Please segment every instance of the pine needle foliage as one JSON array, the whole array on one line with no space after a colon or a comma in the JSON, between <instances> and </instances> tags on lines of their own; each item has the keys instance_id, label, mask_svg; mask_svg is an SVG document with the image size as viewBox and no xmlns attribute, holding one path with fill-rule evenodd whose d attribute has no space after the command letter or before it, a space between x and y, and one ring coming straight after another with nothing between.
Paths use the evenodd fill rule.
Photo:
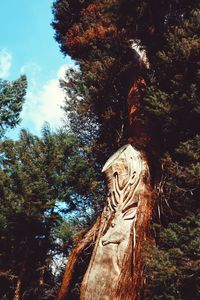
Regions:
<instances>
[{"instance_id":1,"label":"pine needle foliage","mask_svg":"<svg viewBox=\"0 0 200 300\"><path fill-rule=\"evenodd\" d=\"M23 75L18 79L14 81L10 82L5 80L0 79L0 138L5 134L6 130L6 129L13 128L20 122L20 113L22 109L24 101L25 101L25 97L27 86L27 80L25 76Z\"/></svg>"},{"instance_id":2,"label":"pine needle foliage","mask_svg":"<svg viewBox=\"0 0 200 300\"><path fill-rule=\"evenodd\" d=\"M50 128L46 125L43 130L41 139L25 130L21 131L20 139L16 141L5 139L0 145L0 262L0 298L6 297L12 299L17 288L17 283L20 282L21 288L19 294L24 299L54 299L57 285L58 269L54 270L57 262L68 255L74 244L73 236L92 218L94 207L98 205L98 199L93 197L94 189L98 189L99 182L96 178L94 170L78 140L73 136L66 136L65 132L51 133Z\"/></svg>"},{"instance_id":3,"label":"pine needle foliage","mask_svg":"<svg viewBox=\"0 0 200 300\"><path fill-rule=\"evenodd\" d=\"M89 138L94 144L92 154L101 165L112 152L122 144L126 143L130 134L128 127L127 99L130 89L136 78L141 77L145 80L147 87L139 108L139 114L140 122L148 128L149 142L144 147L151 164L151 173L155 196L155 213L152 221L159 225L160 238L155 234L156 246L151 253L151 258L148 262L146 270L150 269L153 275L146 271L147 291L148 299L199 299L199 258L194 248L197 248L199 224L199 184L200 166L199 162L200 132L199 114L200 110L200 86L199 82L200 70L200 6L199 1L158 1L116 0L86 1L56 0L53 5L55 37L59 44L63 53L71 55L76 61L79 67L78 71L68 73L62 85L73 101L66 100L65 111L72 115L71 122L75 121L74 115L81 120L76 123L81 136L82 129L89 128L84 133L84 137ZM136 53L130 47L130 40L136 41L142 48L146 49L150 65L149 71L138 64ZM190 298L188 291L192 289L193 293Z\"/></svg>"}]
</instances>

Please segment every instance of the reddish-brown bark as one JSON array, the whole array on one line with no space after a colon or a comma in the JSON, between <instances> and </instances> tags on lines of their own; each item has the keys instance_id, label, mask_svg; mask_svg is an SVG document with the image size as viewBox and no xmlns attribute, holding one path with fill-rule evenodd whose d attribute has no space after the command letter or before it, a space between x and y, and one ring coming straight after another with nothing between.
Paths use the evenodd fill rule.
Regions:
<instances>
[{"instance_id":1,"label":"reddish-brown bark","mask_svg":"<svg viewBox=\"0 0 200 300\"><path fill-rule=\"evenodd\" d=\"M145 242L152 243L152 239L150 231L151 221L153 206L153 188L146 183L146 190L141 196L139 203L137 215L137 220L135 228L136 236L136 244L134 249L134 244L133 242L134 238L133 227L130 237L126 255L125 255L122 269L117 288L113 296L114 300L139 300L144 281L143 275L144 259L144 248ZM134 82L129 92L127 101L129 116L129 142L143 152L143 158L146 162L148 164L145 151L150 139L147 128L145 126L140 117L140 111L141 99L144 93L146 86L145 80L139 76Z\"/></svg>"},{"instance_id":2,"label":"reddish-brown bark","mask_svg":"<svg viewBox=\"0 0 200 300\"><path fill-rule=\"evenodd\" d=\"M144 253L145 243L152 243L152 239L150 227L151 226L151 222L153 206L153 200L152 191L149 190L149 193L147 192L143 199L142 198L138 209L138 216L136 226L136 246L134 250L134 263L133 280L133 284L132 288L134 292L134 297L131 299L135 300L140 299L140 293L144 283L143 273L144 261Z\"/></svg>"},{"instance_id":3,"label":"reddish-brown bark","mask_svg":"<svg viewBox=\"0 0 200 300\"><path fill-rule=\"evenodd\" d=\"M79 258L85 249L89 245L93 242L94 242L98 233L100 223L100 219L98 218L96 223L93 226L86 234L84 237L77 245L73 250L70 256L69 257L67 265L65 271L62 283L57 298L57 300L62 300L67 299L73 278L74 270Z\"/></svg>"},{"instance_id":4,"label":"reddish-brown bark","mask_svg":"<svg viewBox=\"0 0 200 300\"><path fill-rule=\"evenodd\" d=\"M134 248L134 223L132 228L129 240L129 244L125 255L121 272L117 288L113 296L113 300L140 300L140 293L143 286L143 281L144 251L145 242L146 243L152 242L150 230L150 225L152 213L153 205L153 200L151 187L148 185L146 185L146 190L141 196L139 203L137 215L137 219L135 228L136 236L136 244Z\"/></svg>"},{"instance_id":5,"label":"reddish-brown bark","mask_svg":"<svg viewBox=\"0 0 200 300\"><path fill-rule=\"evenodd\" d=\"M127 105L128 103L129 123L129 135L128 142L134 146L135 147L139 148L139 150L145 150L145 148L150 139L150 138L148 134L146 126L144 124L143 120L141 119L140 112L141 99L145 91L146 87L146 83L144 79L140 77L138 77L134 82L132 85L128 94Z\"/></svg>"},{"instance_id":6,"label":"reddish-brown bark","mask_svg":"<svg viewBox=\"0 0 200 300\"><path fill-rule=\"evenodd\" d=\"M13 300L20 300L22 297L21 293L22 294L23 278L26 271L26 267L25 262L22 266L19 276L17 277L16 288L15 286L15 291L14 295Z\"/></svg>"},{"instance_id":7,"label":"reddish-brown bark","mask_svg":"<svg viewBox=\"0 0 200 300\"><path fill-rule=\"evenodd\" d=\"M142 192L138 207L136 224L134 228L134 224L131 232L127 249L123 262L122 268L116 290L113 293L112 300L139 300L142 287L143 287L143 270L144 262L143 251L145 242L152 242L150 234L150 227L153 205L152 189L149 184L150 184L148 179L145 185L145 191ZM129 137L128 142L138 149L143 155L143 160L148 164L145 151L146 147L150 140L147 129L140 118L140 109L141 99L145 90L146 86L145 80L139 76L134 82L129 92L127 101L129 116ZM99 221L98 221L81 242L77 246L73 251L69 259L66 269L63 281L57 300L62 300L67 299L67 295L69 291L73 275L74 268L80 256L83 251L91 241L95 231L101 227ZM134 246L134 230L136 233L136 243ZM149 177L149 174L145 175ZM84 283L84 286L88 283Z\"/></svg>"}]
</instances>

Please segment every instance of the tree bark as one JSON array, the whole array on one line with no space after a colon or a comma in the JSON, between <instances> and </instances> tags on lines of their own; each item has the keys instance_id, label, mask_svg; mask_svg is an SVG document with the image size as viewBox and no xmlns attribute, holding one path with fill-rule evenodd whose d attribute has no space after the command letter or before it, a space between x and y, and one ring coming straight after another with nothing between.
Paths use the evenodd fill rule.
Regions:
<instances>
[{"instance_id":1,"label":"tree bark","mask_svg":"<svg viewBox=\"0 0 200 300\"><path fill-rule=\"evenodd\" d=\"M26 268L25 266L25 262L22 267L21 271L18 277L17 276L17 281L14 295L13 300L20 300L22 296L21 293L22 295L22 286L23 282L21 281L23 281L23 277L25 273Z\"/></svg>"},{"instance_id":2,"label":"tree bark","mask_svg":"<svg viewBox=\"0 0 200 300\"><path fill-rule=\"evenodd\" d=\"M139 205L135 230L136 234L136 245L134 248L133 242L134 238L133 227L132 229L127 250L127 254L124 260L122 270L120 276L119 282L116 290L113 296L113 299L118 300L139 300L140 298L141 290L144 284L143 272L144 262L144 253L145 243L152 243L152 238L150 230L150 224L152 215L153 203L152 191L150 187L149 187L141 200Z\"/></svg>"},{"instance_id":3,"label":"tree bark","mask_svg":"<svg viewBox=\"0 0 200 300\"><path fill-rule=\"evenodd\" d=\"M98 236L89 265L84 277L81 288L81 300L134 300L139 299L140 289L143 281L142 277L143 263L142 253L143 244L148 238L149 225L152 209L152 200L149 171L148 164L144 155L129 144L122 147L108 159L102 171L105 173L107 179L108 191L107 199Z\"/></svg>"},{"instance_id":4,"label":"tree bark","mask_svg":"<svg viewBox=\"0 0 200 300\"><path fill-rule=\"evenodd\" d=\"M67 299L73 278L74 272L74 270L79 258L85 249L93 242L94 242L97 236L100 224L100 218L98 218L96 222L93 226L87 233L84 237L77 245L73 250L70 256L69 257L67 265L65 271L62 283L57 298L57 300L62 300Z\"/></svg>"},{"instance_id":5,"label":"tree bark","mask_svg":"<svg viewBox=\"0 0 200 300\"><path fill-rule=\"evenodd\" d=\"M22 282L20 277L18 277L16 286L15 291L14 297L13 300L20 300L21 298L21 290Z\"/></svg>"},{"instance_id":6,"label":"tree bark","mask_svg":"<svg viewBox=\"0 0 200 300\"><path fill-rule=\"evenodd\" d=\"M133 83L129 91L127 101L129 116L129 131L128 144L117 151L106 163L102 171L106 172L109 193L103 215L104 221L100 222L99 235L96 241L92 256L83 280L81 288L81 300L139 300L144 282L143 275L144 261L143 252L145 242L152 243L150 228L153 206L153 201L151 181L149 173L149 164L146 153L151 137L140 115L141 99L145 90L146 86L145 80L140 76L135 75ZM78 258L78 253L83 250L77 246L77 248L70 258L66 272L66 283L62 284L66 291L69 288L75 262ZM57 300L63 300L63 297Z\"/></svg>"}]
</instances>

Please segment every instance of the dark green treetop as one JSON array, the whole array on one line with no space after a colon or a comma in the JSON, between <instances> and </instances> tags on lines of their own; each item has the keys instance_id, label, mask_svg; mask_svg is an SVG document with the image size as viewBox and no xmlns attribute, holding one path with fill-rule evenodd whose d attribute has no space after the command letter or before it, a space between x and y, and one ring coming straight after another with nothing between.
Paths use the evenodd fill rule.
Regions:
<instances>
[{"instance_id":1,"label":"dark green treetop","mask_svg":"<svg viewBox=\"0 0 200 300\"><path fill-rule=\"evenodd\" d=\"M199 228L198 216L199 210L199 188L200 166L199 162L200 134L199 111L200 105L200 86L199 82L200 66L200 45L199 41L200 29L200 1L156 1L118 0L86 1L56 0L53 7L55 36L61 47L63 53L71 55L77 62L79 66L79 71L67 74L66 81L63 85L69 95L73 100L71 107L69 97L66 101L66 111L71 113L72 119L76 116L85 121L90 126L97 124L97 130L92 137L94 146L93 153L101 164L117 147L128 141L127 115L127 95L137 75L145 79L147 88L140 106L140 120L148 127L149 141L145 149L151 164L151 174L156 198L155 207L154 222L160 223L163 234L168 226L172 236L175 226L181 232L185 232L188 226L188 238L189 250L183 248L181 244L187 240L178 236L175 246L187 262L180 265L180 255L169 256L169 251L173 250L168 237L163 245L155 233L158 250L160 245L162 252L156 253L148 266L155 268L154 279L147 279L154 294L149 296L149 300L160 293L160 299L168 298L173 299L190 299L188 294L182 291L190 287L190 278L194 278L193 288L196 298L200 286L196 279L199 272L199 258L193 254L197 242L191 223L195 222L195 228ZM138 73L138 63L128 41L132 40L140 40L141 45L146 49L150 65L149 71L142 67ZM162 266L167 260L165 283L161 289L159 280L163 277ZM177 270L181 266L175 280L171 280L173 270ZM195 268L193 276L189 271L190 263ZM159 253L164 255L160 259L168 257L159 263ZM80 133L84 123L79 122Z\"/></svg>"},{"instance_id":2,"label":"dark green treetop","mask_svg":"<svg viewBox=\"0 0 200 300\"><path fill-rule=\"evenodd\" d=\"M55 256L60 255L59 259L68 254L73 244L73 235L91 219L94 211L94 207L98 205L98 199L94 197L94 190L98 189L99 183L96 178L93 166L88 160L85 153L78 140L73 136L68 136L63 132L52 134L48 126L44 126L41 139L22 129L19 141L5 140L0 144L0 244L1 251L0 256L0 275L1 287L0 292L1 298L5 295L12 298L13 292L16 288L17 280L21 280L21 292L26 299L37 298L51 290L55 298L56 279L53 275L52 263Z\"/></svg>"},{"instance_id":3,"label":"dark green treetop","mask_svg":"<svg viewBox=\"0 0 200 300\"><path fill-rule=\"evenodd\" d=\"M27 87L27 83L26 76L23 75L18 79L14 81L10 82L0 79L0 137L2 137L6 130L6 129L10 128L14 128L20 121L20 113L22 110L23 104L25 100L26 91Z\"/></svg>"}]
</instances>

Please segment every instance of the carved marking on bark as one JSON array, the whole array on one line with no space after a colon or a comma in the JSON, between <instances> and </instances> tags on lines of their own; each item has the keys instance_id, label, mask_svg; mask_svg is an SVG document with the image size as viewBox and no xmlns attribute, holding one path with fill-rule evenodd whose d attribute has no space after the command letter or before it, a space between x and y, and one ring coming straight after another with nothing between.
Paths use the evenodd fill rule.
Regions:
<instances>
[{"instance_id":1,"label":"carved marking on bark","mask_svg":"<svg viewBox=\"0 0 200 300\"><path fill-rule=\"evenodd\" d=\"M132 261L131 266L134 264L134 248L137 247L137 233L136 224L138 207L143 195L145 190L144 177L148 172L148 168L141 155L141 153L136 150L130 145L125 145L116 152L106 163L102 171L106 174L108 186L108 195L105 209L102 215L102 219L101 226L94 251L87 271L84 277L81 290L81 300L110 300L117 299L115 293L119 283L124 265L124 261L130 260L130 246ZM133 275L134 271L132 267L128 266L129 272ZM130 277L132 281L133 276Z\"/></svg>"},{"instance_id":2,"label":"carved marking on bark","mask_svg":"<svg viewBox=\"0 0 200 300\"><path fill-rule=\"evenodd\" d=\"M67 265L65 271L62 283L57 298L57 300L63 300L67 299L67 298L72 280L75 267L80 256L86 247L94 241L95 237L98 233L99 228L100 224L100 218L98 218L97 221L84 237L78 244L74 249L69 257Z\"/></svg>"}]
</instances>

